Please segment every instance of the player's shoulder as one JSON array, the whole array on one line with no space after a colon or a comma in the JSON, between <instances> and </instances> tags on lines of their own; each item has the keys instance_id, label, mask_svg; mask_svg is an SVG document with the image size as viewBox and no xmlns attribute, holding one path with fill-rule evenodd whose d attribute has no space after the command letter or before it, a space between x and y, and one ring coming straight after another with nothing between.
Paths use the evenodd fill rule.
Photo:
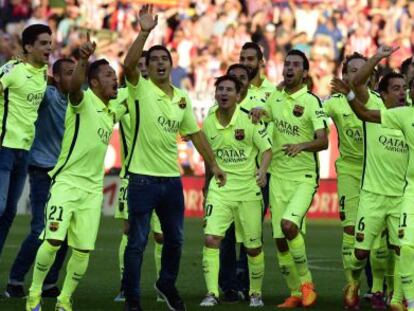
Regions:
<instances>
[{"instance_id":1,"label":"player's shoulder","mask_svg":"<svg viewBox=\"0 0 414 311\"><path fill-rule=\"evenodd\" d=\"M322 108L322 102L320 98L315 94L309 90L308 90L306 94L307 94L307 102L309 103L313 103L313 104L318 106L318 107Z\"/></svg>"},{"instance_id":2,"label":"player's shoulder","mask_svg":"<svg viewBox=\"0 0 414 311\"><path fill-rule=\"evenodd\" d=\"M9 74L22 66L23 63L19 60L10 60L2 66L0 68L0 78L5 75Z\"/></svg>"}]
</instances>

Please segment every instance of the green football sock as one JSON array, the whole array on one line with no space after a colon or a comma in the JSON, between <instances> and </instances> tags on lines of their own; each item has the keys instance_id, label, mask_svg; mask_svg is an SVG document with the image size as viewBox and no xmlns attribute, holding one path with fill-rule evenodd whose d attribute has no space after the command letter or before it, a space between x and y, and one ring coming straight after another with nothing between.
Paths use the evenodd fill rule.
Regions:
<instances>
[{"instance_id":1,"label":"green football sock","mask_svg":"<svg viewBox=\"0 0 414 311\"><path fill-rule=\"evenodd\" d=\"M386 245L381 245L381 247L377 249L371 251L370 261L372 270L373 284L372 289L372 293L383 292L384 279L387 267L388 255L388 249Z\"/></svg>"},{"instance_id":2,"label":"green football sock","mask_svg":"<svg viewBox=\"0 0 414 311\"><path fill-rule=\"evenodd\" d=\"M350 264L352 271L352 282L360 282L360 278L362 271L363 270L365 266L367 261L366 259L362 260L360 260L355 256L355 252L352 252L351 257Z\"/></svg>"},{"instance_id":3,"label":"green football sock","mask_svg":"<svg viewBox=\"0 0 414 311\"><path fill-rule=\"evenodd\" d=\"M262 290L262 286L265 266L264 255L263 250L260 254L254 257L248 255L248 266L249 270L250 288L249 295L255 294L259 294L261 295Z\"/></svg>"},{"instance_id":4,"label":"green football sock","mask_svg":"<svg viewBox=\"0 0 414 311\"><path fill-rule=\"evenodd\" d=\"M32 284L30 288L30 295L36 296L41 294L42 290L43 283L49 271L55 260L56 254L60 247L61 246L55 246L51 245L48 241L43 241L37 252L34 269L33 276Z\"/></svg>"},{"instance_id":5,"label":"green football sock","mask_svg":"<svg viewBox=\"0 0 414 311\"><path fill-rule=\"evenodd\" d=\"M397 303L401 303L403 300L402 286L401 282L400 271L400 256L393 252L390 253L394 253L395 268L394 271L394 287L392 299L391 304Z\"/></svg>"},{"instance_id":6,"label":"green football sock","mask_svg":"<svg viewBox=\"0 0 414 311\"><path fill-rule=\"evenodd\" d=\"M354 247L354 236L348 234L344 232L343 234L342 249L342 259L344 270L346 282L349 283L352 281L352 273L350 261L351 261L351 255L353 251Z\"/></svg>"},{"instance_id":7,"label":"green football sock","mask_svg":"<svg viewBox=\"0 0 414 311\"><path fill-rule=\"evenodd\" d=\"M211 293L219 297L218 283L219 267L219 249L214 248L210 248L205 246L203 249L203 260L202 260L204 275L208 293Z\"/></svg>"},{"instance_id":8,"label":"green football sock","mask_svg":"<svg viewBox=\"0 0 414 311\"><path fill-rule=\"evenodd\" d=\"M400 272L403 292L404 296L407 301L409 308L414 308L414 250L414 246L408 245L401 245L400 263L399 268Z\"/></svg>"},{"instance_id":9,"label":"green football sock","mask_svg":"<svg viewBox=\"0 0 414 311\"><path fill-rule=\"evenodd\" d=\"M302 295L300 289L300 281L293 258L290 252L289 251L285 252L277 252L278 261L280 270L285 280L287 285L291 292L291 295L299 297Z\"/></svg>"},{"instance_id":10,"label":"green football sock","mask_svg":"<svg viewBox=\"0 0 414 311\"><path fill-rule=\"evenodd\" d=\"M154 259L156 271L157 278L159 277L159 273L161 268L161 260L162 254L163 244L157 243L155 240L154 242Z\"/></svg>"},{"instance_id":11,"label":"green football sock","mask_svg":"<svg viewBox=\"0 0 414 311\"><path fill-rule=\"evenodd\" d=\"M388 256L386 266L385 277L387 292L388 297L394 290L395 284L394 285L395 275L396 258L396 254L393 250L388 250Z\"/></svg>"},{"instance_id":12,"label":"green football sock","mask_svg":"<svg viewBox=\"0 0 414 311\"><path fill-rule=\"evenodd\" d=\"M301 283L312 282L312 277L308 267L308 263L306 254L306 250L304 240L300 233L292 240L287 240L288 245L294 261Z\"/></svg>"},{"instance_id":13,"label":"green football sock","mask_svg":"<svg viewBox=\"0 0 414 311\"><path fill-rule=\"evenodd\" d=\"M72 254L68 262L67 267L67 271L65 280L63 286L62 290L57 300L65 301L69 301L72 295L86 271L88 266L89 256L89 251L88 253L77 251L79 250L72 249Z\"/></svg>"},{"instance_id":14,"label":"green football sock","mask_svg":"<svg viewBox=\"0 0 414 311\"><path fill-rule=\"evenodd\" d=\"M125 234L123 234L121 240L119 247L118 253L119 257L119 262L120 274L121 280L122 280L124 268L124 257L125 249L127 245L128 240L128 236Z\"/></svg>"}]
</instances>

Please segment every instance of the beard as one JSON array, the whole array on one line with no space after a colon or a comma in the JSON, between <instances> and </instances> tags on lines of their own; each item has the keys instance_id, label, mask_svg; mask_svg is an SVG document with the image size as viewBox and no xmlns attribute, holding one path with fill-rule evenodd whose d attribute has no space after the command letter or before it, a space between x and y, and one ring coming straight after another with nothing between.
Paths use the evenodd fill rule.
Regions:
<instances>
[{"instance_id":1,"label":"beard","mask_svg":"<svg viewBox=\"0 0 414 311\"><path fill-rule=\"evenodd\" d=\"M249 80L251 80L256 76L259 71L259 67L255 67L257 68L250 68L249 72L248 76L249 74Z\"/></svg>"}]
</instances>

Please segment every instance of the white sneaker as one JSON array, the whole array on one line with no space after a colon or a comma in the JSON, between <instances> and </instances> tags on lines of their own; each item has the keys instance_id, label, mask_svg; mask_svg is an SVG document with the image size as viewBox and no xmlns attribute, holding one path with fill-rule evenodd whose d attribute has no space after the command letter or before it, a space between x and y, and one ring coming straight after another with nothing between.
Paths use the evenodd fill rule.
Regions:
<instances>
[{"instance_id":1,"label":"white sneaker","mask_svg":"<svg viewBox=\"0 0 414 311\"><path fill-rule=\"evenodd\" d=\"M120 291L119 293L114 299L115 302L125 302L125 298L124 291Z\"/></svg>"},{"instance_id":2,"label":"white sneaker","mask_svg":"<svg viewBox=\"0 0 414 311\"><path fill-rule=\"evenodd\" d=\"M262 296L259 294L252 294L250 297L250 307L264 307L264 302L263 304Z\"/></svg>"},{"instance_id":3,"label":"white sneaker","mask_svg":"<svg viewBox=\"0 0 414 311\"><path fill-rule=\"evenodd\" d=\"M219 302L218 298L213 294L212 293L208 293L202 301L201 300L200 306L205 307L209 307L217 305Z\"/></svg>"}]
</instances>

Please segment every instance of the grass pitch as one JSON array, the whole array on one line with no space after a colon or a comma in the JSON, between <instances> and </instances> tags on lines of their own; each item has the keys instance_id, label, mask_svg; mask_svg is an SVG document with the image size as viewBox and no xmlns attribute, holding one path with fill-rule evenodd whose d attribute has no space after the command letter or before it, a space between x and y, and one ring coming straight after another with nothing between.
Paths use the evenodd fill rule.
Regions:
<instances>
[{"instance_id":1,"label":"grass pitch","mask_svg":"<svg viewBox=\"0 0 414 311\"><path fill-rule=\"evenodd\" d=\"M103 217L96 247L90 258L88 271L75 293L74 298L74 311L123 310L123 304L113 302L113 298L117 295L119 288L118 248L121 234L121 223L110 217ZM342 301L342 289L344 285L344 278L341 266L340 248L341 242L341 228L339 223L310 222L307 228L306 244L312 272L319 296L317 305L310 310L343 310ZM201 265L203 232L201 219L186 219L185 224L185 241L181 263L181 268L177 285L189 311L196 310L207 310L198 306L206 291ZM277 265L274 243L271 238L271 232L270 223L266 221L264 229L266 268L263 290L265 306L262 310L276 310L275 305L283 300L288 294ZM29 229L30 217L26 216L18 216L11 230L0 260L0 291L4 291L10 268L22 241ZM142 275L142 305L145 310L155 310L159 311L168 310L165 304L156 302L153 286L155 279L155 270L153 258L153 243L150 237L145 256ZM24 310L25 303L24 299L0 299L0 311L11 311ZM244 303L230 305L222 304L208 310L252 310ZM43 306L44 311L54 310L54 300L46 299ZM371 306L366 302L362 302L360 310L369 310ZM27 274L26 287L27 289L33 272ZM64 280L65 268L61 271L60 280Z\"/></svg>"}]
</instances>

